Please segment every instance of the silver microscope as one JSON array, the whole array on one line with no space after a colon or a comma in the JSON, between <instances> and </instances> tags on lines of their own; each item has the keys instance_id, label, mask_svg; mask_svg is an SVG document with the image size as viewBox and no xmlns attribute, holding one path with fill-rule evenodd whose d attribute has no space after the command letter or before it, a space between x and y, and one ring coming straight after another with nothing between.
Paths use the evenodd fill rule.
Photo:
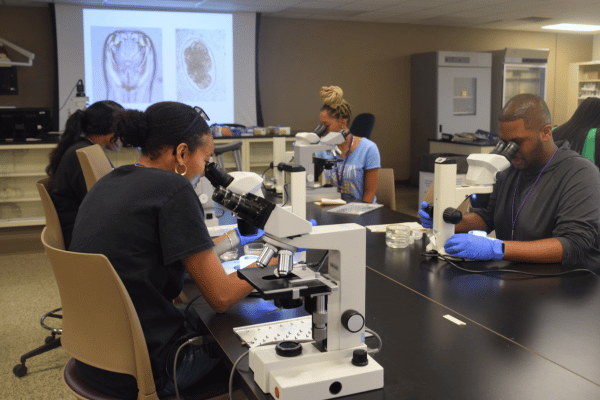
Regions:
<instances>
[{"instance_id":1,"label":"silver microscope","mask_svg":"<svg viewBox=\"0 0 600 400\"><path fill-rule=\"evenodd\" d=\"M357 224L316 226L289 211L253 194L239 195L219 186L212 197L216 202L235 212L236 216L250 224L265 230L266 234L263 238L266 243L257 261L259 268L248 268L238 271L238 276L251 284L265 300L273 300L279 308L295 308L303 305L312 318L312 341L305 343L286 341L250 348L249 361L255 380L262 391L280 400L321 399L348 395L383 388L383 368L368 354L365 339L366 228ZM329 250L327 274L321 274L299 264L293 266L293 254L300 248ZM269 260L278 255L278 266L268 266Z\"/></svg>"}]
</instances>

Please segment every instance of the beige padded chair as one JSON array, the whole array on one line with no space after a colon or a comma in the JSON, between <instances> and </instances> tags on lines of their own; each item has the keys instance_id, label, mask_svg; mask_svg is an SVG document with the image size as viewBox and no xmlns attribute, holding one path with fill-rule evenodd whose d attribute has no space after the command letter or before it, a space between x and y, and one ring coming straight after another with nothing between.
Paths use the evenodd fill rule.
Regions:
<instances>
[{"instance_id":1,"label":"beige padded chair","mask_svg":"<svg viewBox=\"0 0 600 400\"><path fill-rule=\"evenodd\" d=\"M377 203L382 204L393 210L396 210L395 189L395 185L394 170L391 168L380 168L379 171L377 188L375 194L377 199Z\"/></svg>"},{"instance_id":2,"label":"beige padded chair","mask_svg":"<svg viewBox=\"0 0 600 400\"><path fill-rule=\"evenodd\" d=\"M101 178L113 170L113 169L107 157L101 147L97 145L87 146L76 151L85 179L88 192L94 184Z\"/></svg>"},{"instance_id":3,"label":"beige padded chair","mask_svg":"<svg viewBox=\"0 0 600 400\"><path fill-rule=\"evenodd\" d=\"M50 318L55 319L62 319L62 315L60 314L61 308L57 308L43 315L40 322L42 327L50 331L51 336L46 337L45 344L21 356L20 363L15 365L12 372L18 377L24 377L27 373L27 368L25 364L26 360L61 346L61 340L59 335L62 333L62 329L46 325L46 320ZM51 235L58 248L63 249L65 248L61 226L55 207L47 190L47 185L50 178L45 178L36 183L42 202L44 210L48 235Z\"/></svg>"},{"instance_id":4,"label":"beige padded chair","mask_svg":"<svg viewBox=\"0 0 600 400\"><path fill-rule=\"evenodd\" d=\"M109 261L104 255L69 252L59 248L59 244L48 228L44 228L42 235L42 242L55 274L63 307L63 326L62 343L66 352L74 358L93 366L106 370L133 375L136 378L139 390L138 399L159 399L156 392L147 346L138 317L130 298L122 282ZM88 387L78 379L73 358L64 367L63 377L67 386L78 399L98 399L107 397Z\"/></svg>"}]
</instances>

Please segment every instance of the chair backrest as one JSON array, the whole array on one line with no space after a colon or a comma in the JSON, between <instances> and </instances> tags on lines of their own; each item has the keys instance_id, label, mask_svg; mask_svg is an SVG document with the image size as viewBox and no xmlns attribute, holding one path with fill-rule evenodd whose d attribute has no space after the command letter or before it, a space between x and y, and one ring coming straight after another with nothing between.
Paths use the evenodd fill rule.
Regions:
<instances>
[{"instance_id":1,"label":"chair backrest","mask_svg":"<svg viewBox=\"0 0 600 400\"><path fill-rule=\"evenodd\" d=\"M376 192L377 203L382 204L393 210L396 210L395 189L395 185L394 170L391 168L380 168L378 176L378 182Z\"/></svg>"},{"instance_id":2,"label":"chair backrest","mask_svg":"<svg viewBox=\"0 0 600 400\"><path fill-rule=\"evenodd\" d=\"M370 138L373 127L374 127L375 119L374 115L369 113L363 113L356 116L351 125L350 130L354 135L361 137Z\"/></svg>"},{"instance_id":3,"label":"chair backrest","mask_svg":"<svg viewBox=\"0 0 600 400\"><path fill-rule=\"evenodd\" d=\"M94 184L101 178L113 170L108 159L100 146L96 144L96 145L89 146L76 150L76 151L85 179L88 192Z\"/></svg>"},{"instance_id":4,"label":"chair backrest","mask_svg":"<svg viewBox=\"0 0 600 400\"><path fill-rule=\"evenodd\" d=\"M36 185L39 192L44 210L46 222L46 226L48 230L48 235L52 236L51 241L56 248L63 250L65 249L64 240L59 218L53 202L47 190L47 186L50 178L48 177L36 182Z\"/></svg>"},{"instance_id":5,"label":"chair backrest","mask_svg":"<svg viewBox=\"0 0 600 400\"><path fill-rule=\"evenodd\" d=\"M58 286L62 304L63 322L62 345L66 352L74 358L89 365L106 370L133 375L136 379L139 391L138 399L158 399L154 382L147 346L137 314L126 289L110 262L104 255L79 253L62 250L51 245L52 237L47 227L43 229L42 242L53 269Z\"/></svg>"}]
</instances>

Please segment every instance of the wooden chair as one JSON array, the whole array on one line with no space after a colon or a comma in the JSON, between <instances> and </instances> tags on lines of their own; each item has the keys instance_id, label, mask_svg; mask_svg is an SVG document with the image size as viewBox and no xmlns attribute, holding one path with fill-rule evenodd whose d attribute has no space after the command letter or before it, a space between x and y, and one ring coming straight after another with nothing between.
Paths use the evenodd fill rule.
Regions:
<instances>
[{"instance_id":1,"label":"wooden chair","mask_svg":"<svg viewBox=\"0 0 600 400\"><path fill-rule=\"evenodd\" d=\"M23 355L20 359L20 364L15 365L12 372L18 377L24 377L27 373L27 368L25 364L26 360L35 356L46 352L61 346L61 339L59 335L62 333L62 329L49 326L45 322L47 318L62 319L62 315L60 314L61 308L57 308L43 315L40 322L42 327L50 331L51 336L46 337L45 344ZM60 249L65 249L62 231L58 215L53 202L47 190L47 185L50 178L45 178L36 183L43 205L46 221L46 227L48 231L48 235L52 236L53 240Z\"/></svg>"},{"instance_id":2,"label":"wooden chair","mask_svg":"<svg viewBox=\"0 0 600 400\"><path fill-rule=\"evenodd\" d=\"M379 171L377 188L375 194L377 199L377 203L383 204L393 210L396 210L395 189L395 185L394 170L391 168L380 168Z\"/></svg>"},{"instance_id":3,"label":"wooden chair","mask_svg":"<svg viewBox=\"0 0 600 400\"><path fill-rule=\"evenodd\" d=\"M100 146L96 144L96 145L89 146L76 150L76 151L85 179L88 192L94 184L101 178L113 170L113 167Z\"/></svg>"}]
</instances>

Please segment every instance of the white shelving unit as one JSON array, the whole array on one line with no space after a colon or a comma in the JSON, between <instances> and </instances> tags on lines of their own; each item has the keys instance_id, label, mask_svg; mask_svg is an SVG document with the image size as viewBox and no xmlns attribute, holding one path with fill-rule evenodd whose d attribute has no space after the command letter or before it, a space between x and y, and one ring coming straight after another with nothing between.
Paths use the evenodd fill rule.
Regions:
<instances>
[{"instance_id":1,"label":"white shelving unit","mask_svg":"<svg viewBox=\"0 0 600 400\"><path fill-rule=\"evenodd\" d=\"M45 169L49 161L49 154L55 147L56 143L44 144L10 144L0 145L0 228L45 225L45 217L41 201L35 183L46 177ZM118 152L105 151L115 166L134 163L140 157L137 149L125 148Z\"/></svg>"},{"instance_id":2,"label":"white shelving unit","mask_svg":"<svg viewBox=\"0 0 600 400\"><path fill-rule=\"evenodd\" d=\"M249 171L261 174L268 168L273 158L273 137L242 137L240 138L230 138L226 139L220 138L215 138L215 145L230 143L237 140L242 141L241 153L242 163L242 167L244 171ZM225 167L229 171L235 170L235 163L231 151L224 154ZM296 140L294 136L286 137L286 151L293 151L292 143Z\"/></svg>"},{"instance_id":3,"label":"white shelving unit","mask_svg":"<svg viewBox=\"0 0 600 400\"><path fill-rule=\"evenodd\" d=\"M43 208L35 183L47 176L45 170L49 160L49 154L55 147L56 143L42 144L6 144L0 145L0 228L45 225L45 218ZM273 137L251 137L247 138L216 139L215 144L228 143L235 140L242 140L241 150L243 170L255 172L261 174L268 168L273 156ZM123 148L118 152L104 151L115 167L135 163L140 156L138 148ZM227 170L235 170L235 164L231 152L224 154ZM286 139L287 150L291 150L295 137L291 136Z\"/></svg>"},{"instance_id":4,"label":"white shelving unit","mask_svg":"<svg viewBox=\"0 0 600 400\"><path fill-rule=\"evenodd\" d=\"M600 97L600 62L584 62L580 63L570 63L569 68L568 95L568 117L570 118L582 101L589 97Z\"/></svg>"}]
</instances>

